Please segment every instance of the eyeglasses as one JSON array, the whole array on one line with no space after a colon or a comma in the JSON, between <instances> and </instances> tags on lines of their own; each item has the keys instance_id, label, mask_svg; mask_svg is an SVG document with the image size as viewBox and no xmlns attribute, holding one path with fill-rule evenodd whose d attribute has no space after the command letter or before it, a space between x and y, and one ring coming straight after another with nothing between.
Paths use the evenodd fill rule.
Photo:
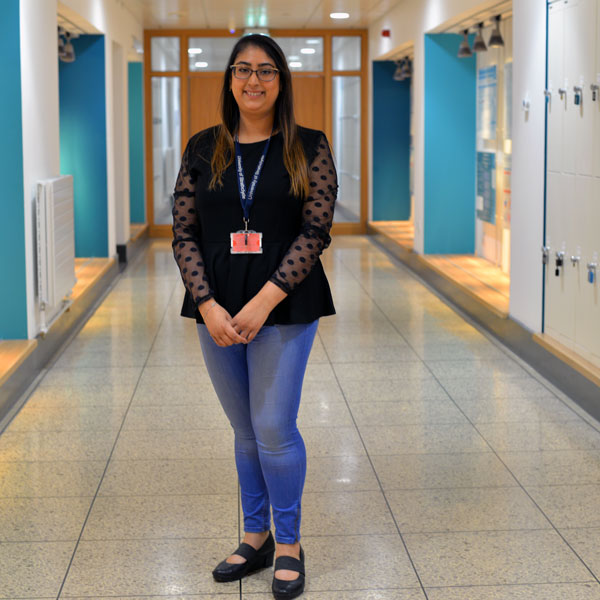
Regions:
<instances>
[{"instance_id":1,"label":"eyeglasses","mask_svg":"<svg viewBox=\"0 0 600 600\"><path fill-rule=\"evenodd\" d=\"M249 79L253 73L256 73L259 80L265 82L273 81L279 71L280 70L270 67L265 67L255 70L243 65L231 65L230 67L235 77L239 79Z\"/></svg>"}]
</instances>

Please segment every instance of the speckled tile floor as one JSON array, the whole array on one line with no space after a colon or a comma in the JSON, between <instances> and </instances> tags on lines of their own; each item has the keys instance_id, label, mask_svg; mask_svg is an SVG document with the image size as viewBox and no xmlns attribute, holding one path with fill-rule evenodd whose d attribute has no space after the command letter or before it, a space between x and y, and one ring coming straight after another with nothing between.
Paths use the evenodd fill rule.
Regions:
<instances>
[{"instance_id":1,"label":"speckled tile floor","mask_svg":"<svg viewBox=\"0 0 600 600\"><path fill-rule=\"evenodd\" d=\"M521 361L457 314L406 270L362 237L338 237L323 257L339 314L322 320L307 370L299 421L309 455L303 510L303 544L308 559L306 600L600 600L600 426ZM167 240L157 240L128 267L94 315L54 363L0 439L0 598L21 599L269 599L272 570L261 571L241 583L216 584L209 571L236 546L240 533L240 513L231 434L202 362L194 323L178 316L184 290Z\"/></svg>"}]
</instances>

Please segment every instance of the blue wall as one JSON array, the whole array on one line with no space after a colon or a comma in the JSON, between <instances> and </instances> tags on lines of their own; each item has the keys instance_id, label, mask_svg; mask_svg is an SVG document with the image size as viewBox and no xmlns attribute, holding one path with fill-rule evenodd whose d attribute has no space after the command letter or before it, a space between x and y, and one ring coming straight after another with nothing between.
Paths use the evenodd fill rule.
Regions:
<instances>
[{"instance_id":1,"label":"blue wall","mask_svg":"<svg viewBox=\"0 0 600 600\"><path fill-rule=\"evenodd\" d=\"M2 225L0 239L0 339L27 339L27 314L24 203L21 88L19 0L4 0L2 7L2 17L0 21L0 72L2 76L2 94L0 94L0 130L2 134L0 141L0 179L3 191L0 200L2 211Z\"/></svg>"},{"instance_id":2,"label":"blue wall","mask_svg":"<svg viewBox=\"0 0 600 600\"><path fill-rule=\"evenodd\" d=\"M139 62L129 62L128 67L128 90L129 146L130 182L130 222L135 223L145 223L145 198L144 155L143 82L143 64Z\"/></svg>"},{"instance_id":3,"label":"blue wall","mask_svg":"<svg viewBox=\"0 0 600 600\"><path fill-rule=\"evenodd\" d=\"M457 52L462 36L454 34L430 34L425 37L425 155L424 250L426 254L440 254L473 253L475 248L475 190L476 166L476 57L458 59Z\"/></svg>"},{"instance_id":4,"label":"blue wall","mask_svg":"<svg viewBox=\"0 0 600 600\"><path fill-rule=\"evenodd\" d=\"M74 176L75 226L75 256L80 257L109 257L108 241L106 127L105 70L104 37L99 35L85 35L73 41L76 59L73 63L59 62L60 126L60 168L62 174L70 174Z\"/></svg>"},{"instance_id":5,"label":"blue wall","mask_svg":"<svg viewBox=\"0 0 600 600\"><path fill-rule=\"evenodd\" d=\"M409 220L411 207L409 183L410 141L410 80L394 81L392 77L397 67L393 61L373 61L373 220Z\"/></svg>"}]
</instances>

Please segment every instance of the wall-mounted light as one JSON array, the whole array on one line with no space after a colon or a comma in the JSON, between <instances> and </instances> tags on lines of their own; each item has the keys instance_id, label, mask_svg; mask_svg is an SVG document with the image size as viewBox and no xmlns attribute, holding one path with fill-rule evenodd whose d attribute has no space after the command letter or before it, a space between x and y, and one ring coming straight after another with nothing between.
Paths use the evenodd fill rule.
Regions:
<instances>
[{"instance_id":1,"label":"wall-mounted light","mask_svg":"<svg viewBox=\"0 0 600 600\"><path fill-rule=\"evenodd\" d=\"M504 41L500 31L500 27L501 15L498 15L494 17L495 23L495 27L492 32L491 36L487 45L491 48L504 47Z\"/></svg>"},{"instance_id":2,"label":"wall-mounted light","mask_svg":"<svg viewBox=\"0 0 600 600\"><path fill-rule=\"evenodd\" d=\"M75 50L70 40L80 36L77 34L73 34L69 32L64 30L63 28L59 28L58 48L58 52L59 58L62 62L70 63L75 61ZM64 36L64 42L60 34L62 30L62 36Z\"/></svg>"},{"instance_id":3,"label":"wall-mounted light","mask_svg":"<svg viewBox=\"0 0 600 600\"><path fill-rule=\"evenodd\" d=\"M395 71L393 75L393 80L398 81L403 81L405 77L403 75L403 66L404 61L402 60L400 61L395 61L396 67Z\"/></svg>"},{"instance_id":4,"label":"wall-mounted light","mask_svg":"<svg viewBox=\"0 0 600 600\"><path fill-rule=\"evenodd\" d=\"M477 25L478 30L473 45L473 52L480 52L487 51L487 47L484 40L482 34L484 25L482 22Z\"/></svg>"},{"instance_id":5,"label":"wall-mounted light","mask_svg":"<svg viewBox=\"0 0 600 600\"><path fill-rule=\"evenodd\" d=\"M462 33L463 33L463 39L459 47L458 53L458 57L462 58L464 57L468 57L472 56L472 52L468 40L469 30L465 29Z\"/></svg>"}]
</instances>

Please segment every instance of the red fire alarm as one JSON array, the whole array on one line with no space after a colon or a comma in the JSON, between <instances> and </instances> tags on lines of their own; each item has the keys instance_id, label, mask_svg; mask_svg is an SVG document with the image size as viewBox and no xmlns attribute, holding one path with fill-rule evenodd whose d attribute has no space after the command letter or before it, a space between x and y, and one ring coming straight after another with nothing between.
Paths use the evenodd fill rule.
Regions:
<instances>
[{"instance_id":1,"label":"red fire alarm","mask_svg":"<svg viewBox=\"0 0 600 600\"><path fill-rule=\"evenodd\" d=\"M390 29L383 29L381 33L382 37L391 37L391 33Z\"/></svg>"}]
</instances>

